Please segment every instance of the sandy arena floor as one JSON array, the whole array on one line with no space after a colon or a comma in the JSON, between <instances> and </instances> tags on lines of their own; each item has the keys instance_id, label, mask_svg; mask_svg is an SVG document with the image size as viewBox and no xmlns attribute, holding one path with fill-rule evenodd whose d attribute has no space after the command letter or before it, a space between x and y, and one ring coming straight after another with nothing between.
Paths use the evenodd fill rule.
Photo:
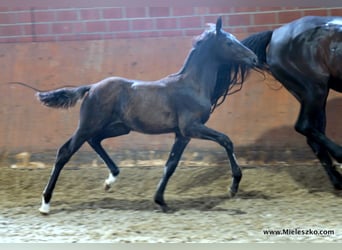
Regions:
<instances>
[{"instance_id":1,"label":"sandy arena floor","mask_svg":"<svg viewBox=\"0 0 342 250\"><path fill-rule=\"evenodd\" d=\"M342 242L342 233L341 192L334 191L321 167L317 164L301 164L290 166L271 166L257 167L243 166L243 177L239 194L234 198L228 198L227 191L231 181L230 168L223 166L180 166L170 181L165 194L166 201L176 211L169 214L161 213L152 200L155 189L163 171L163 167L122 167L120 177L109 192L103 191L103 182L108 172L104 165L94 166L88 165L69 165L63 170L55 191L51 206L51 215L41 216L38 211L40 205L41 193L50 175L50 166L44 169L13 169L5 165L0 167L0 236L1 242ZM281 230L285 235L265 235L264 230ZM321 230L333 230L334 235L324 235L327 231L316 234Z\"/></svg>"}]
</instances>

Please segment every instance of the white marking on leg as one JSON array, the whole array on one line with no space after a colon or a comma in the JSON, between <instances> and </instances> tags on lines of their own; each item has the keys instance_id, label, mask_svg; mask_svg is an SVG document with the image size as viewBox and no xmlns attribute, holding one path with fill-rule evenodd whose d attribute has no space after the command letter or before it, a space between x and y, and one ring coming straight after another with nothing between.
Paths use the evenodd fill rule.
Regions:
<instances>
[{"instance_id":1,"label":"white marking on leg","mask_svg":"<svg viewBox=\"0 0 342 250\"><path fill-rule=\"evenodd\" d=\"M108 177L105 181L105 188L106 190L110 189L112 185L116 180L116 178L110 173Z\"/></svg>"},{"instance_id":2,"label":"white marking on leg","mask_svg":"<svg viewBox=\"0 0 342 250\"><path fill-rule=\"evenodd\" d=\"M45 214L49 214L50 210L50 204L45 202L44 197L42 197L42 203L40 208L39 209L40 213Z\"/></svg>"}]
</instances>

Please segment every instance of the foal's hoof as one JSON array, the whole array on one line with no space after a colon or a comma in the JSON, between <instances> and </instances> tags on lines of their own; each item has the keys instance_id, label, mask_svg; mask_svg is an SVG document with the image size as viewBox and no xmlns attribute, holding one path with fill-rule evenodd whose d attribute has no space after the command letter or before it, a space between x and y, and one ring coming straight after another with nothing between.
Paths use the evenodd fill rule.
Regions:
<instances>
[{"instance_id":1,"label":"foal's hoof","mask_svg":"<svg viewBox=\"0 0 342 250\"><path fill-rule=\"evenodd\" d=\"M110 185L106 183L104 183L104 189L105 191L109 191L111 189L111 185Z\"/></svg>"},{"instance_id":2,"label":"foal's hoof","mask_svg":"<svg viewBox=\"0 0 342 250\"><path fill-rule=\"evenodd\" d=\"M50 204L46 203L45 202L43 197L41 207L39 208L39 212L43 215L48 215L50 212Z\"/></svg>"},{"instance_id":3,"label":"foal's hoof","mask_svg":"<svg viewBox=\"0 0 342 250\"><path fill-rule=\"evenodd\" d=\"M160 207L163 213L170 213L174 212L174 210L170 208L170 207L165 204L166 205L160 205Z\"/></svg>"},{"instance_id":4,"label":"foal's hoof","mask_svg":"<svg viewBox=\"0 0 342 250\"><path fill-rule=\"evenodd\" d=\"M236 191L231 189L230 189L228 193L228 195L230 198L234 198L236 196L237 192L237 189Z\"/></svg>"},{"instance_id":5,"label":"foal's hoof","mask_svg":"<svg viewBox=\"0 0 342 250\"><path fill-rule=\"evenodd\" d=\"M105 180L104 185L104 190L106 191L110 190L113 183L115 182L116 178L110 173L107 179Z\"/></svg>"},{"instance_id":6,"label":"foal's hoof","mask_svg":"<svg viewBox=\"0 0 342 250\"><path fill-rule=\"evenodd\" d=\"M342 190L342 183L334 183L333 185L336 191L337 190Z\"/></svg>"}]
</instances>

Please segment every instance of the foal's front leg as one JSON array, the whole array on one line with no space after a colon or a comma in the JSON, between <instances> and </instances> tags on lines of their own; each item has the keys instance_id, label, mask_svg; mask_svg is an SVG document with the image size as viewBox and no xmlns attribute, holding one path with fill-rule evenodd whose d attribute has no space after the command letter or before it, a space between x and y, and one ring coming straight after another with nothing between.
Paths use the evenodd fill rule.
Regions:
<instances>
[{"instance_id":1,"label":"foal's front leg","mask_svg":"<svg viewBox=\"0 0 342 250\"><path fill-rule=\"evenodd\" d=\"M233 180L230 189L231 196L235 196L238 191L240 181L242 177L242 173L240 168L237 162L233 149L233 144L227 135L223 134L205 126L205 125L197 123L187 127L184 133L189 137L202 139L209 140L216 142L225 148L230 162L232 172Z\"/></svg>"},{"instance_id":2,"label":"foal's front leg","mask_svg":"<svg viewBox=\"0 0 342 250\"><path fill-rule=\"evenodd\" d=\"M188 144L190 140L190 139L177 134L176 135L175 142L173 146L168 159L165 167L163 176L158 186L157 190L155 194L154 200L161 208L163 212L168 212L169 208L165 202L164 197L164 192L168 182L169 178L171 177L175 170L185 148Z\"/></svg>"}]
</instances>

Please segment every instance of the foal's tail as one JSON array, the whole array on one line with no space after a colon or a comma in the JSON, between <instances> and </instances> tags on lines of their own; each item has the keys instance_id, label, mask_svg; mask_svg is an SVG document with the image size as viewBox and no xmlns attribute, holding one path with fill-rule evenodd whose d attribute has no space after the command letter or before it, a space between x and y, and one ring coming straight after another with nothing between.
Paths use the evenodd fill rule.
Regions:
<instances>
[{"instance_id":1,"label":"foal's tail","mask_svg":"<svg viewBox=\"0 0 342 250\"><path fill-rule=\"evenodd\" d=\"M266 49L271 39L273 32L274 31L263 31L265 32L260 32L252 35L248 37L241 41L241 43L250 49L257 55L258 59L258 63L257 68L268 71L268 66L266 58Z\"/></svg>"},{"instance_id":2,"label":"foal's tail","mask_svg":"<svg viewBox=\"0 0 342 250\"><path fill-rule=\"evenodd\" d=\"M62 108L66 109L75 106L78 100L82 99L85 95L90 89L92 85L86 85L78 87L64 87L59 89L48 91L42 91L36 88L24 83L18 82L13 82L9 84L18 84L27 87L36 91L36 95L39 101L45 105L46 106L54 108Z\"/></svg>"}]
</instances>

